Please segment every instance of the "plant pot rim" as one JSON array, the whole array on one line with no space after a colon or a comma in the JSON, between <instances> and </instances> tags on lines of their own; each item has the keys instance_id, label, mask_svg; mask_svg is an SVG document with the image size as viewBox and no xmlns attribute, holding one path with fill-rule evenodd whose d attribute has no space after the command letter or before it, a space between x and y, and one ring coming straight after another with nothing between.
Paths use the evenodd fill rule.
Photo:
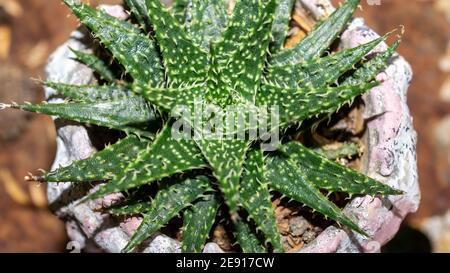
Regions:
<instances>
[{"instance_id":1,"label":"plant pot rim","mask_svg":"<svg viewBox=\"0 0 450 273\"><path fill-rule=\"evenodd\" d=\"M353 198L343 211L350 217L372 237L370 238L333 226L328 227L312 242L300 250L300 252L379 252L382 245L392 239L406 215L417 210L420 199L418 184L415 147L416 143L416 133L413 128L412 121L406 101L406 94L412 75L410 66L402 57L397 55L386 70L378 75L378 79L384 82L363 96L365 104L364 117L367 121L367 148L365 153L365 173L370 176L395 188L403 190L406 194L399 196L377 197L366 196ZM70 183L49 184L47 193L50 205L57 215L65 219L67 231L72 243L79 247L92 247L92 242L103 251L118 252L126 243L139 221L132 218L125 222L118 223L94 210L116 200L120 195L111 195L100 202L91 202L75 205L73 201L78 199L85 193L86 187L74 186ZM74 84L89 84L94 78L92 71L74 60L74 54L68 49L87 50L86 46L82 41L84 37L82 32L78 30L73 32L69 40L52 54L46 68L46 75L49 80ZM86 127L57 121L57 153L52 169L70 164L73 160L83 159L96 152L88 133ZM341 38L341 48L350 48L380 36L365 26L362 19L354 19ZM180 243L158 232L144 243L143 252L180 252ZM300 0L299 2L317 19L333 11L329 0ZM205 252L222 252L215 243L208 243L205 248ZM46 97L51 103L61 99L52 97L54 90L45 88ZM120 14L120 8L110 6L106 11ZM378 46L375 51L386 50L386 44ZM106 228L98 230L106 224Z\"/></svg>"}]
</instances>

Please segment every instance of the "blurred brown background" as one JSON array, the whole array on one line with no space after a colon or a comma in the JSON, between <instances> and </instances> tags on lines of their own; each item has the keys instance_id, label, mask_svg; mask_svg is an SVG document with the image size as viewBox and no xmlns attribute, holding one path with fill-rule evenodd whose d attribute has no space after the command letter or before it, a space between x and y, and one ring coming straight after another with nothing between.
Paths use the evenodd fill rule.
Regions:
<instances>
[{"instance_id":1,"label":"blurred brown background","mask_svg":"<svg viewBox=\"0 0 450 273\"><path fill-rule=\"evenodd\" d=\"M384 251L421 251L450 252L450 66L450 0L362 0L363 12L359 11L366 19L367 24L381 34L403 25L407 29L399 52L412 64L414 75L408 98L418 136L418 161L422 195L422 202L419 212L410 216L397 237L386 247ZM46 210L45 186L22 181L28 171L39 169L49 169L55 152L55 133L51 118L5 110L0 115L0 252L64 252L67 241L63 223ZM43 99L41 88L30 79L44 77L43 69L48 55L65 40L77 24L73 16L66 18L70 11L57 0L0 0L0 101L39 101ZM90 0L91 4L106 3L120 3L120 0Z\"/></svg>"}]
</instances>

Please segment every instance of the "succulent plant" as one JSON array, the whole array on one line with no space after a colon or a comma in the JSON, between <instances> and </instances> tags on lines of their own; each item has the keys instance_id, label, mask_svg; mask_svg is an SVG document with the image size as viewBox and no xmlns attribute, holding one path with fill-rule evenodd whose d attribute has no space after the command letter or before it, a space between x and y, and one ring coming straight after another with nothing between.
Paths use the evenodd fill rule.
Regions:
<instances>
[{"instance_id":1,"label":"succulent plant","mask_svg":"<svg viewBox=\"0 0 450 273\"><path fill-rule=\"evenodd\" d=\"M54 82L43 82L68 100L62 103L12 104L3 106L57 116L64 119L105 127L124 132L124 137L88 158L31 179L39 181L85 183L96 181L106 181L98 190L86 196L82 201L93 200L117 192L126 192L126 199L110 208L108 213L115 215L143 215L143 221L123 251L129 252L175 217L182 217L182 250L186 252L201 252L218 214L232 223L236 240L244 252L283 251L272 202L272 193L277 192L363 235L369 236L324 195L323 191L362 195L396 195L402 192L330 160L296 141L295 134L328 117L360 95L379 84L374 78L387 64L399 43L399 39L384 52L365 58L377 45L386 40L387 35L366 44L332 54L327 52L348 23L359 4L359 0L348 0L293 48L283 48L294 0L237 0L231 15L227 13L229 0L177 0L170 11L157 0L125 0L132 17L128 20L119 20L102 11L76 1L64 0L66 4L113 58L73 51L78 59L93 69L98 76L99 85L77 86ZM272 150L263 149L266 139L249 133L262 127L245 121L241 130L227 132L226 137L174 138L172 129L177 121L172 114L180 105L194 113L199 106L213 105L233 120L253 115L269 118L262 106L278 106L278 122L276 129L281 131L281 139ZM199 122L190 117L181 119L196 132L209 125L213 117ZM228 137L244 132L245 138ZM230 105L239 111L231 111Z\"/></svg>"}]
</instances>

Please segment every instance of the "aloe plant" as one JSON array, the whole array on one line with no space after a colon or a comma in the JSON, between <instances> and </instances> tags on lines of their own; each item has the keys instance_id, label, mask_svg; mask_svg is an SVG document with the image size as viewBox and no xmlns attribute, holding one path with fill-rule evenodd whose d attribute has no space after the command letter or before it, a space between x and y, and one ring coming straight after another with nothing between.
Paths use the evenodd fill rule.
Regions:
<instances>
[{"instance_id":1,"label":"aloe plant","mask_svg":"<svg viewBox=\"0 0 450 273\"><path fill-rule=\"evenodd\" d=\"M378 84L374 76L387 65L399 42L369 60L364 57L388 36L381 37L369 43L333 54L326 53L347 25L360 1L349 0L311 31L306 38L291 49L283 49L293 0L238 0L231 15L227 14L228 0L177 0L170 11L157 0L125 0L132 16L129 20L122 21L89 6L75 1L64 0L66 4L123 69L120 74L113 70L108 61L95 55L74 51L78 59L98 73L101 85L77 86L54 82L44 82L68 99L64 103L20 104L1 105L123 131L127 136L86 159L33 178L38 181L85 183L92 181L106 181L97 191L85 197L83 201L97 199L116 192L132 192L123 202L109 209L112 215L143 215L143 221L123 251L129 252L175 217L183 217L182 250L186 252L201 252L217 217L227 217L234 227L234 236L244 252L283 251L271 201L276 191L361 234L369 236L323 194L321 190L363 195L396 195L402 192L327 159L294 139L292 132L304 121L329 116ZM282 139L273 151L263 150L261 137L235 138L174 138L172 129L176 119L169 114L180 104L195 112L197 98L226 112L232 105L246 115L258 113L261 105L279 106L279 123ZM197 123L188 118L185 122L198 131L207 121ZM154 182L159 189L151 195L144 186ZM243 130L245 134L257 128L245 123Z\"/></svg>"}]
</instances>

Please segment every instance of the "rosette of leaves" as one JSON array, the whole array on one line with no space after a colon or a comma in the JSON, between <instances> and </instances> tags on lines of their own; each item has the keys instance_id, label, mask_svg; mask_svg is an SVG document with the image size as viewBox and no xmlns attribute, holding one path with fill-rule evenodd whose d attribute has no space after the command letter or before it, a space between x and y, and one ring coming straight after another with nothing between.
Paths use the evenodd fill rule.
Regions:
<instances>
[{"instance_id":1,"label":"rosette of leaves","mask_svg":"<svg viewBox=\"0 0 450 273\"><path fill-rule=\"evenodd\" d=\"M128 192L126 200L110 208L109 213L116 215L142 215L143 221L122 251L129 252L175 217L182 217L182 250L186 252L201 252L216 218L229 220L234 228L234 237L244 252L283 251L271 200L274 192L299 202L319 213L363 235L369 236L324 195L323 191L362 195L396 195L402 192L327 159L295 140L293 135L308 126L299 126L306 120L320 120L329 116L358 96L376 86L375 76L387 65L399 42L368 60L364 57L388 37L382 37L357 47L329 54L330 47L347 25L359 4L359 0L348 0L329 17L318 24L301 42L289 49L283 48L294 0L237 0L231 15L227 13L229 3L225 0L177 0L169 10L157 0L126 0L132 18L122 21L80 2L66 0L65 3L88 29L108 54L90 54L74 51L78 59L93 69L99 77L99 84L82 86L51 82L44 82L68 100L62 103L14 104L4 106L56 116L65 119L124 131L124 137L88 158L33 178L39 181L85 183L96 181L107 182L83 200L92 200L117 192ZM214 105L225 113L233 106L245 115L260 114L261 106L277 106L281 140L274 151L262 150L264 141L259 137L231 138L174 138L173 133L174 117L170 115L179 104L194 112L197 106L196 101ZM198 122L186 117L184 121L195 131L202 129L210 120ZM242 130L246 133L260 128L244 123ZM158 189L151 193L147 191L150 183Z\"/></svg>"}]
</instances>

